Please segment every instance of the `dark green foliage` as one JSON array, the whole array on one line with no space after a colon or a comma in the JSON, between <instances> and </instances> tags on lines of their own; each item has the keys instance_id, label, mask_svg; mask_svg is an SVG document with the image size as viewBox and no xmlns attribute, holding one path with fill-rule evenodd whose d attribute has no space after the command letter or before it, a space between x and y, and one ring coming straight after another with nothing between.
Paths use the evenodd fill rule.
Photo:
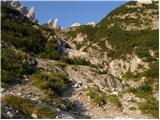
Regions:
<instances>
[{"instance_id":1,"label":"dark green foliage","mask_svg":"<svg viewBox=\"0 0 160 120\"><path fill-rule=\"evenodd\" d=\"M76 104L75 104L71 102L68 102L65 104L67 108L67 110L70 110L75 111L77 108Z\"/></svg>"},{"instance_id":2,"label":"dark green foliage","mask_svg":"<svg viewBox=\"0 0 160 120\"><path fill-rule=\"evenodd\" d=\"M154 78L158 79L159 77L159 62L157 62L159 61L155 62L151 64L150 63L149 69L145 72L142 74L148 78Z\"/></svg>"},{"instance_id":3,"label":"dark green foliage","mask_svg":"<svg viewBox=\"0 0 160 120\"><path fill-rule=\"evenodd\" d=\"M38 53L43 50L44 46L46 42L46 40L42 35L41 31L32 27L34 24L26 20L28 19L18 13L17 11L9 9L9 8L3 6L2 9L2 22L1 26L2 30L2 40L7 43L10 44L14 45L16 47L21 49L26 52L29 52ZM24 20L20 20L22 19L22 16ZM17 16L17 18L14 17Z\"/></svg>"},{"instance_id":4,"label":"dark green foliage","mask_svg":"<svg viewBox=\"0 0 160 120\"><path fill-rule=\"evenodd\" d=\"M43 58L47 59L60 60L61 56L61 52L60 52L58 44L54 42L50 41L51 42L48 42L45 44L44 51L39 54L40 57Z\"/></svg>"},{"instance_id":5,"label":"dark green foliage","mask_svg":"<svg viewBox=\"0 0 160 120\"><path fill-rule=\"evenodd\" d=\"M26 115L30 116L33 113L35 113L38 117L39 118L43 119L48 118L54 118L56 114L56 112L52 110L48 107L44 105L42 106L37 105L37 104L32 101L28 99L23 98L18 96L8 95L9 96L5 96L4 100L5 104L11 107L20 111Z\"/></svg>"},{"instance_id":6,"label":"dark green foliage","mask_svg":"<svg viewBox=\"0 0 160 120\"><path fill-rule=\"evenodd\" d=\"M152 94L152 86L150 85L144 84L146 85L141 86L137 88L129 88L128 91L133 93L139 97L141 97L145 98Z\"/></svg>"},{"instance_id":7,"label":"dark green foliage","mask_svg":"<svg viewBox=\"0 0 160 120\"><path fill-rule=\"evenodd\" d=\"M27 62L23 62L24 59L28 57L27 56L16 53L15 51L9 48L2 48L1 51L1 63L2 75L1 73L2 80L1 78L2 82L2 85L4 85L4 87L8 85L11 85L16 82L13 79L13 78L18 77L22 77L23 74L30 74L34 72L35 71L34 68L36 66L32 65L34 66L27 65L29 64Z\"/></svg>"},{"instance_id":8,"label":"dark green foliage","mask_svg":"<svg viewBox=\"0 0 160 120\"><path fill-rule=\"evenodd\" d=\"M150 97L147 98L145 102L142 102L138 103L139 107L139 108L143 113L152 115L154 117L158 119L159 117L159 101L156 100L156 98L150 96Z\"/></svg>"},{"instance_id":9,"label":"dark green foliage","mask_svg":"<svg viewBox=\"0 0 160 120\"><path fill-rule=\"evenodd\" d=\"M109 30L109 41L112 45L113 47L114 45L116 50L115 53L111 55L116 58L121 56L122 55L126 55L128 53L132 53L134 51L140 57L144 57L150 59L149 51L150 49L154 50L158 50L158 30L150 30L132 31L124 31L119 29Z\"/></svg>"},{"instance_id":10,"label":"dark green foliage","mask_svg":"<svg viewBox=\"0 0 160 120\"><path fill-rule=\"evenodd\" d=\"M107 48L105 46L105 41L108 40L111 45L115 48L115 51L109 51L109 57L110 55L113 59L120 58L125 58L125 56L126 54L135 52L139 57L144 58L148 61L150 61L155 60L150 56L149 51L149 50L153 50L158 51L158 44L159 40L158 36L159 30L140 30L124 31L118 28L114 28L108 29L107 27L103 26L96 26L96 27L89 28L91 27L80 27L73 31L70 31L69 35L73 37L74 38L77 33L83 33L87 35L87 36L86 40L91 42L94 43L98 43L98 44L103 50L107 50ZM104 40L102 40L102 38L107 38ZM91 45L87 47L92 47ZM86 32L85 30L86 28Z\"/></svg>"},{"instance_id":11,"label":"dark green foliage","mask_svg":"<svg viewBox=\"0 0 160 120\"><path fill-rule=\"evenodd\" d=\"M33 75L32 76L31 81L33 85L34 85L39 88L43 90L46 90L46 93L50 96L57 94L58 95L62 94L62 92L66 89L68 84L69 84L69 81L67 77L66 76L66 75L59 73L46 74L44 73L37 73Z\"/></svg>"},{"instance_id":12,"label":"dark green foliage","mask_svg":"<svg viewBox=\"0 0 160 120\"><path fill-rule=\"evenodd\" d=\"M90 62L88 61L83 58L79 57L67 58L69 57L65 57L61 60L64 62L69 64L80 65L90 65Z\"/></svg>"}]
</instances>

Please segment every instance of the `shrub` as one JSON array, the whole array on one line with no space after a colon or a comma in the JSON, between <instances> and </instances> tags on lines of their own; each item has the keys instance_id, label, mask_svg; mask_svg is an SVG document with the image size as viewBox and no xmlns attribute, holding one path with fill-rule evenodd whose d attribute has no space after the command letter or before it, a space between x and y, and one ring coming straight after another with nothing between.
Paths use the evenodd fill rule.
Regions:
<instances>
[{"instance_id":1,"label":"shrub","mask_svg":"<svg viewBox=\"0 0 160 120\"><path fill-rule=\"evenodd\" d=\"M5 96L4 100L5 104L15 109L17 109L23 113L28 116L29 114L29 116L33 113L37 114L38 118L54 118L56 114L56 112L52 110L48 107L44 105L45 106L38 106L37 104L32 101L31 100L20 97L18 96L9 95Z\"/></svg>"},{"instance_id":2,"label":"shrub","mask_svg":"<svg viewBox=\"0 0 160 120\"><path fill-rule=\"evenodd\" d=\"M98 105L100 106L104 106L102 105L106 104L106 97L103 93L98 90L94 88L88 88L84 91L86 91L86 95L90 97L93 101L94 102Z\"/></svg>"},{"instance_id":3,"label":"shrub","mask_svg":"<svg viewBox=\"0 0 160 120\"><path fill-rule=\"evenodd\" d=\"M80 65L90 65L90 62L86 60L85 59L80 57L76 57L70 58L65 57L61 59L63 60L62 61L69 64Z\"/></svg>"},{"instance_id":4,"label":"shrub","mask_svg":"<svg viewBox=\"0 0 160 120\"><path fill-rule=\"evenodd\" d=\"M66 75L59 73L45 74L47 73L34 73L36 74L32 75L31 81L33 85L34 85L39 88L43 90L46 90L48 93L50 90L50 95L55 94L61 94L63 91L64 90L66 89L69 82L68 77L67 79Z\"/></svg>"},{"instance_id":5,"label":"shrub","mask_svg":"<svg viewBox=\"0 0 160 120\"><path fill-rule=\"evenodd\" d=\"M42 58L48 59L59 60L60 60L61 54L61 52L60 52L58 44L52 41L50 41L46 43L44 49L45 50L38 55Z\"/></svg>"},{"instance_id":6,"label":"shrub","mask_svg":"<svg viewBox=\"0 0 160 120\"><path fill-rule=\"evenodd\" d=\"M12 79L18 77L22 77L23 74L30 74L34 72L34 69L35 65L31 66L27 65L29 64L25 62L23 62L23 60L28 57L26 55L22 55L15 52L13 49L9 48L2 48L1 51L1 60L2 76L2 85L4 85L3 87L7 86L8 85L12 85L15 81Z\"/></svg>"},{"instance_id":7,"label":"shrub","mask_svg":"<svg viewBox=\"0 0 160 120\"><path fill-rule=\"evenodd\" d=\"M133 93L137 96L142 98L143 97L144 98L149 97L147 96L152 94L152 86L150 85L144 84L146 85L141 86L137 88L129 88L128 91Z\"/></svg>"},{"instance_id":8,"label":"shrub","mask_svg":"<svg viewBox=\"0 0 160 120\"><path fill-rule=\"evenodd\" d=\"M118 108L121 108L122 106L122 105L117 96L115 95L109 95L108 94L107 99L110 103L114 105Z\"/></svg>"}]
</instances>

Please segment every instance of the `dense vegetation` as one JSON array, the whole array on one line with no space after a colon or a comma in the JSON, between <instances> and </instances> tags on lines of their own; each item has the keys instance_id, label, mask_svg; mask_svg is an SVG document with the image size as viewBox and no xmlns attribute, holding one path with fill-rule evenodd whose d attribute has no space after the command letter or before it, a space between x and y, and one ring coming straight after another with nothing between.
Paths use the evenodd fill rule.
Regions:
<instances>
[{"instance_id":1,"label":"dense vegetation","mask_svg":"<svg viewBox=\"0 0 160 120\"><path fill-rule=\"evenodd\" d=\"M52 41L49 41L45 44L44 51L39 54L40 57L46 59L60 60L61 58L61 52L60 52L58 44Z\"/></svg>"},{"instance_id":2,"label":"dense vegetation","mask_svg":"<svg viewBox=\"0 0 160 120\"><path fill-rule=\"evenodd\" d=\"M158 52L158 36L159 30L143 30L139 31L139 30L128 31L124 31L120 29L116 28L109 29L103 26L104 27L96 27L94 28L90 26L84 26L86 27L81 26L83 27L78 28L75 30L68 32L69 36L70 35L73 39L77 33L82 33L87 35L87 41L89 41L93 43L98 43L98 44L102 49L107 50L107 49L104 43L107 39L114 49L116 50L109 51L110 53L109 55L113 58L119 58L123 56L123 59L125 55L129 53L133 53L133 52L137 55L142 58L144 58L148 61L151 61L155 59L151 57L149 53L149 50L153 50ZM105 38L103 41L100 39ZM89 45L88 47L90 47Z\"/></svg>"},{"instance_id":3,"label":"dense vegetation","mask_svg":"<svg viewBox=\"0 0 160 120\"><path fill-rule=\"evenodd\" d=\"M2 32L2 39L3 41L13 45L17 48L19 48L26 52L29 52L38 53L43 50L44 46L46 42L46 40L42 35L41 31L32 27L33 25L34 24L30 22L23 16L25 18L22 18L22 16L18 11L2 6L2 26L1 24Z\"/></svg>"},{"instance_id":4,"label":"dense vegetation","mask_svg":"<svg viewBox=\"0 0 160 120\"><path fill-rule=\"evenodd\" d=\"M34 102L28 99L23 98L18 96L10 95L4 97L4 101L5 105L7 105L13 108L18 110L27 116L29 116L33 113L37 115L38 117L38 118L42 119L43 117L43 119L48 118L55 118L56 112L50 109L48 106L44 105L40 106L38 105Z\"/></svg>"},{"instance_id":5,"label":"dense vegetation","mask_svg":"<svg viewBox=\"0 0 160 120\"><path fill-rule=\"evenodd\" d=\"M13 49L9 48L2 48L1 51L1 64L2 74L1 79L3 88L4 87L8 87L6 86L11 85L15 83L16 83L16 78L18 77L22 77L23 74L30 74L34 72L35 70L34 68L36 64L36 61L34 65L29 65L27 61L25 61L23 60L25 59L27 60L28 58L27 56L22 54L16 53Z\"/></svg>"}]
</instances>

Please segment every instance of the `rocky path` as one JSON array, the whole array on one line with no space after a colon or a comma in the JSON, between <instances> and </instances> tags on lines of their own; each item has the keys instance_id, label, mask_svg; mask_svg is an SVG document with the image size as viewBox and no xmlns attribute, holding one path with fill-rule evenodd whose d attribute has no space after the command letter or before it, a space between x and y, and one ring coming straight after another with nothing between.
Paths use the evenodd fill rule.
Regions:
<instances>
[{"instance_id":1,"label":"rocky path","mask_svg":"<svg viewBox=\"0 0 160 120\"><path fill-rule=\"evenodd\" d=\"M120 97L120 100L122 105L122 109L120 109L110 104L107 104L102 107L95 105L90 98L89 96L88 98L83 90L83 89L89 86L92 86L92 84L80 79L83 78L83 75L81 74L78 76L75 75L77 74L74 70L73 74L71 73L69 73L70 79L74 84L73 86L66 91L64 92L63 97L69 99L70 101L74 101L77 106L77 111L75 112L81 113L86 116L81 116L83 117L82 118L88 117L92 119L99 119L103 118L110 119L116 119L114 118L120 119L124 118L125 119L132 118L136 119L141 118L151 118L146 115L142 115L140 109L139 111L136 102L131 102L133 101L141 101L135 95L131 94L127 94L127 93ZM137 109L131 110L129 108L134 106ZM80 77L81 76L79 79L75 79L76 77ZM70 72L72 71L69 68ZM85 76L86 78L88 77L86 76Z\"/></svg>"},{"instance_id":2,"label":"rocky path","mask_svg":"<svg viewBox=\"0 0 160 120\"><path fill-rule=\"evenodd\" d=\"M88 75L90 77L96 78L96 74L90 71L89 70L86 66L76 66L76 70L73 66L68 65L69 67L68 72L67 69L63 69L69 74L69 77L72 82L73 83L71 87L66 90L62 96L62 100L67 100L73 102L77 107L77 109L73 111L72 109L71 111L60 109L62 108L57 108L53 105L50 105L50 107L57 110L58 111L58 115L56 117L57 119L61 118L62 119L77 119L81 118L85 119L89 118L94 119L99 119L103 118L110 119L118 118L116 119L129 118L151 118L145 115L142 115L140 110L138 110L138 106L133 102L130 101L138 101L138 97L137 99L134 95L129 94L125 94L120 98L123 108L122 110L118 108L107 103L107 104L102 107L97 106L90 98L91 97L87 97L84 91L83 92L84 88L91 87L96 83L92 82L87 82ZM39 105L46 104L42 99L44 95L43 91L37 88L30 83L28 78L24 79L22 79L21 82L7 89L1 89L1 96L9 95L10 94L23 97L31 100L36 102ZM56 70L56 72L63 71L55 65L55 61L49 61L45 60L45 61L41 60L38 65L39 69L44 71L48 71L51 72ZM12 115L16 114L15 110L11 110L13 111L9 114ZM135 110L130 110L129 108L133 106L137 109ZM7 112L11 108L5 108ZM23 118L23 116L19 116L16 118L20 117ZM83 69L79 68L82 67ZM77 73L75 72L78 71Z\"/></svg>"}]
</instances>

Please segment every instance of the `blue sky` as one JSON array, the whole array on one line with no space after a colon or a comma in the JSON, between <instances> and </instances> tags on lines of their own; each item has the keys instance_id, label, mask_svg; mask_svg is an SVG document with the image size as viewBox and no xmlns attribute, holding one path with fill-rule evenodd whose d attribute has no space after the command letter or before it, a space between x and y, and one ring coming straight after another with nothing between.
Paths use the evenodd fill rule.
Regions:
<instances>
[{"instance_id":1,"label":"blue sky","mask_svg":"<svg viewBox=\"0 0 160 120\"><path fill-rule=\"evenodd\" d=\"M23 4L29 8L30 8L33 6L35 7L36 11L35 10L36 17L39 21L42 24L47 23L47 21L51 18L56 19L54 18L58 18L60 26L65 28L68 27L74 23L77 22L84 24L88 22L92 22L93 21L97 23L111 11L121 5L125 3L127 1L99 1L101 2L95 1L44 1L22 1Z\"/></svg>"}]
</instances>

